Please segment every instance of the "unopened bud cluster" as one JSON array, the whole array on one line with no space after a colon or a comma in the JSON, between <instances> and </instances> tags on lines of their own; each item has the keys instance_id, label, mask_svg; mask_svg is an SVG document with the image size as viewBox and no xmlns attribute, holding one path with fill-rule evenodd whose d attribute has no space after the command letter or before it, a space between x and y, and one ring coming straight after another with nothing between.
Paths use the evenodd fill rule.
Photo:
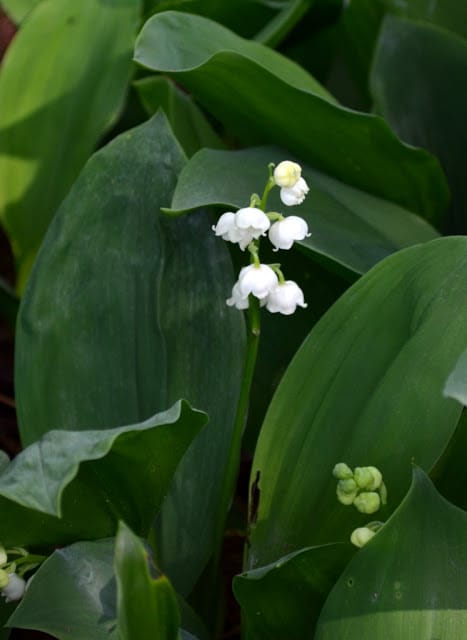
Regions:
<instances>
[{"instance_id":1,"label":"unopened bud cluster","mask_svg":"<svg viewBox=\"0 0 467 640\"><path fill-rule=\"evenodd\" d=\"M359 512L366 514L372 514L379 510L381 505L386 505L387 493L381 472L375 466L357 467L352 470L346 463L337 463L333 470L333 475L338 481L336 489L337 498L343 505L354 505Z\"/></svg>"},{"instance_id":2,"label":"unopened bud cluster","mask_svg":"<svg viewBox=\"0 0 467 640\"><path fill-rule=\"evenodd\" d=\"M302 240L309 235L307 222L302 218L297 216L284 217L280 212L266 212L267 195L274 186L280 187L280 195L282 202L288 206L301 204L309 190L306 182L301 176L301 166L291 161L283 161L272 170L274 165L269 166L270 175L261 199L256 193L251 196L250 206L241 208L236 212L227 212L222 215L213 229L216 235L227 241L238 244L242 251L248 248L251 255L251 264L241 270L237 281L233 287L231 296L226 303L239 309L247 309L249 305L249 296L254 296L269 312L289 315L295 312L297 306L306 307L303 292L293 280L285 280L279 264L262 264L259 257L259 242L261 237L267 235L275 250L289 250L295 241Z\"/></svg>"}]
</instances>

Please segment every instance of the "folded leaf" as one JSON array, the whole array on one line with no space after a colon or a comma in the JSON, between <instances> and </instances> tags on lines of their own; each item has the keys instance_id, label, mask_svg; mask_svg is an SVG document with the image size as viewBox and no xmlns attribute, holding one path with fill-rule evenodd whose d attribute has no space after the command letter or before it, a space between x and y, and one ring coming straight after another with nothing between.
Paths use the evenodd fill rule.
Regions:
<instances>
[{"instance_id":1,"label":"folded leaf","mask_svg":"<svg viewBox=\"0 0 467 640\"><path fill-rule=\"evenodd\" d=\"M145 67L171 75L186 88L220 121L247 144L274 143L287 149L315 168L351 185L400 204L432 221L438 222L446 207L448 195L444 177L435 158L424 151L414 149L400 142L381 118L339 107L329 93L301 68L264 46L244 40L213 22L203 18L175 12L165 12L155 16L146 23L136 43L135 60ZM225 91L225 78L229 78L229 91Z\"/></svg>"},{"instance_id":2,"label":"folded leaf","mask_svg":"<svg viewBox=\"0 0 467 640\"><path fill-rule=\"evenodd\" d=\"M165 412L156 415L142 423L113 429L78 431L51 431L38 442L29 446L0 471L0 507L2 515L0 526L0 539L4 545L43 545L62 544L78 539L95 539L114 534L118 519L124 520L141 535L146 535L166 494L176 468L185 452L206 421L206 415L190 408L184 400Z\"/></svg>"}]
</instances>

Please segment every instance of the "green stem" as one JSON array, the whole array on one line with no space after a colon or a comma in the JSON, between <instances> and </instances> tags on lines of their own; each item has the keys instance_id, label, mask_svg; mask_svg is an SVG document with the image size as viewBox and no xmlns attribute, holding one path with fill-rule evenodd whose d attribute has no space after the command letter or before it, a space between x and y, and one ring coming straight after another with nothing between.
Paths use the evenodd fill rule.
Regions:
<instances>
[{"instance_id":1,"label":"green stem","mask_svg":"<svg viewBox=\"0 0 467 640\"><path fill-rule=\"evenodd\" d=\"M238 401L230 448L230 453L224 478L220 506L221 508L216 538L216 547L214 557L214 566L218 567L222 545L222 537L229 508L237 478L239 467L242 438L249 404L250 391L254 373L258 350L260 334L260 307L259 300L250 295L250 304L248 312L248 326L246 355L241 387Z\"/></svg>"}]
</instances>

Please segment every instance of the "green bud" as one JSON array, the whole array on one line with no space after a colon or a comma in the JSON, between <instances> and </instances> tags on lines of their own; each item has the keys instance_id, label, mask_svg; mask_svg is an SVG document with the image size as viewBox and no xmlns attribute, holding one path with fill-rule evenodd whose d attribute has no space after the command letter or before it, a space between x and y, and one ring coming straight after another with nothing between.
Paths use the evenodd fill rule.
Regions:
<instances>
[{"instance_id":1,"label":"green bud","mask_svg":"<svg viewBox=\"0 0 467 640\"><path fill-rule=\"evenodd\" d=\"M351 535L350 539L351 543L357 547L361 548L370 540L376 535L374 531L367 527L362 527L354 530Z\"/></svg>"},{"instance_id":2,"label":"green bud","mask_svg":"<svg viewBox=\"0 0 467 640\"><path fill-rule=\"evenodd\" d=\"M349 494L357 493L358 492L358 488L356 483L353 478L343 480L339 480L338 485L339 488L342 493Z\"/></svg>"},{"instance_id":3,"label":"green bud","mask_svg":"<svg viewBox=\"0 0 467 640\"><path fill-rule=\"evenodd\" d=\"M7 554L4 547L0 543L0 566L2 566L7 563Z\"/></svg>"},{"instance_id":4,"label":"green bud","mask_svg":"<svg viewBox=\"0 0 467 640\"><path fill-rule=\"evenodd\" d=\"M343 463L339 463L334 466L333 473L334 477L340 480L344 480L353 478L353 472L347 464Z\"/></svg>"},{"instance_id":5,"label":"green bud","mask_svg":"<svg viewBox=\"0 0 467 640\"><path fill-rule=\"evenodd\" d=\"M0 569L0 589L2 589L8 585L9 581L9 574L5 571L2 569Z\"/></svg>"},{"instance_id":6,"label":"green bud","mask_svg":"<svg viewBox=\"0 0 467 640\"><path fill-rule=\"evenodd\" d=\"M381 496L381 502L383 506L386 505L387 501L387 489L384 483L385 482L382 482L379 488L380 498Z\"/></svg>"},{"instance_id":7,"label":"green bud","mask_svg":"<svg viewBox=\"0 0 467 640\"><path fill-rule=\"evenodd\" d=\"M336 492L337 498L342 504L347 505L352 505L358 493L356 488L352 493L347 490L343 490L341 486L340 487L341 482L348 482L346 481L339 481L339 482L336 488Z\"/></svg>"},{"instance_id":8,"label":"green bud","mask_svg":"<svg viewBox=\"0 0 467 640\"><path fill-rule=\"evenodd\" d=\"M379 510L381 503L380 497L378 493L374 492L362 492L357 496L353 502L354 506L362 513L366 514L370 514L374 513Z\"/></svg>"},{"instance_id":9,"label":"green bud","mask_svg":"<svg viewBox=\"0 0 467 640\"><path fill-rule=\"evenodd\" d=\"M379 488L381 484L382 480L382 474L377 468L372 466L366 467L358 467L354 469L354 477L357 484L360 489L363 489L373 491Z\"/></svg>"}]
</instances>

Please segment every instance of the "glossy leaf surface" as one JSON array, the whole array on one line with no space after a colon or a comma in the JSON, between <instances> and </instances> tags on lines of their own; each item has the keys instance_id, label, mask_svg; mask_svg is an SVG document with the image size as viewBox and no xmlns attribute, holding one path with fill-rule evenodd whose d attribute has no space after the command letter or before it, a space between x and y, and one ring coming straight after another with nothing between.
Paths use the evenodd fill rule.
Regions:
<instances>
[{"instance_id":1,"label":"glossy leaf surface","mask_svg":"<svg viewBox=\"0 0 467 640\"><path fill-rule=\"evenodd\" d=\"M447 227L451 233L467 233L467 217L465 211L467 199L467 189L463 167L467 135L465 124L465 113L467 109L467 89L464 81L467 73L467 41L436 26L390 17L384 21L376 52L371 81L373 95L378 109L402 139L409 143L426 147L438 157L446 173L452 194L452 208ZM459 88L453 93L453 87Z\"/></svg>"},{"instance_id":2,"label":"glossy leaf surface","mask_svg":"<svg viewBox=\"0 0 467 640\"><path fill-rule=\"evenodd\" d=\"M176 595L167 577L162 574L152 565L146 548L138 537L121 522L117 535L115 546L115 573L117 585L117 635L122 640L146 640L151 637L161 640L177 640L179 636L180 615Z\"/></svg>"},{"instance_id":3,"label":"glossy leaf surface","mask_svg":"<svg viewBox=\"0 0 467 640\"><path fill-rule=\"evenodd\" d=\"M246 639L267 640L274 638L287 638L291 640L300 640L311 637L325 599L353 552L350 543L346 544L333 544L300 550L281 559L270 565L250 571L235 577L233 584L234 593L241 606L246 628Z\"/></svg>"},{"instance_id":4,"label":"glossy leaf surface","mask_svg":"<svg viewBox=\"0 0 467 640\"><path fill-rule=\"evenodd\" d=\"M115 533L117 519L126 520L140 535L147 535L153 520L166 494L176 468L189 445L206 421L206 414L192 410L185 402L180 402L167 411L156 415L142 423L113 429L78 431L52 431L20 453L13 461L2 469L0 475L0 500L3 517L0 526L0 538L4 545L42 545L61 544L78 539L94 539Z\"/></svg>"},{"instance_id":5,"label":"glossy leaf surface","mask_svg":"<svg viewBox=\"0 0 467 640\"><path fill-rule=\"evenodd\" d=\"M173 580L178 579L188 591L212 551L225 463L228 454L244 355L244 329L242 313L228 308L224 302L235 280L226 245L213 236L210 218L204 211L177 221L159 214L159 207L169 205L177 176L185 159L162 113L143 125L122 135L92 157L59 211L46 238L22 304L17 332L16 389L22 437L28 443L55 426L70 429L105 428L143 419L177 400L181 394L210 415L209 427L197 439L181 463L163 509L162 525L158 537L161 566ZM229 362L228 382L224 371Z\"/></svg>"},{"instance_id":6,"label":"glossy leaf surface","mask_svg":"<svg viewBox=\"0 0 467 640\"><path fill-rule=\"evenodd\" d=\"M413 483L410 492L393 516L367 545L355 555L331 593L321 615L315 640L368 640L376 638L403 638L407 640L421 640L425 638L461 638L465 633L467 622L467 584L463 577L467 569L467 514L444 500L437 492L427 477L419 470L415 470Z\"/></svg>"},{"instance_id":7,"label":"glossy leaf surface","mask_svg":"<svg viewBox=\"0 0 467 640\"><path fill-rule=\"evenodd\" d=\"M218 119L247 144L274 143L284 147L317 169L358 188L394 201L431 220L437 220L447 205L447 192L445 182L436 160L424 151L412 149L401 143L379 117L356 112L340 107L314 79L287 59L260 45L246 41L208 20L175 12L167 12L155 16L146 23L136 43L135 60L144 66L171 75L184 86ZM230 92L225 91L225 77L229 79Z\"/></svg>"},{"instance_id":8,"label":"glossy leaf surface","mask_svg":"<svg viewBox=\"0 0 467 640\"><path fill-rule=\"evenodd\" d=\"M16 24L19 24L28 14L33 9L44 0L0 0L0 6Z\"/></svg>"},{"instance_id":9,"label":"glossy leaf surface","mask_svg":"<svg viewBox=\"0 0 467 640\"><path fill-rule=\"evenodd\" d=\"M466 3L454 0L383 0L382 1L387 11L398 16L428 22L452 31L464 37L467 37L467 7Z\"/></svg>"},{"instance_id":10,"label":"glossy leaf surface","mask_svg":"<svg viewBox=\"0 0 467 640\"><path fill-rule=\"evenodd\" d=\"M280 202L279 189L272 190L268 203L268 209L281 212L285 215L299 215L307 220L312 235L297 243L304 249L319 257L329 259L350 271L360 274L391 253L409 245L434 239L438 234L427 222L391 202L382 200L342 183L307 166L302 166L302 173L311 189L303 204L289 208ZM268 175L267 167L270 162L277 163L291 155L273 147L260 147L235 152L204 149L197 153L183 169L174 193L170 213L176 214L205 205L222 204L229 208L247 206L252 193L260 191L265 185Z\"/></svg>"},{"instance_id":11,"label":"glossy leaf surface","mask_svg":"<svg viewBox=\"0 0 467 640\"><path fill-rule=\"evenodd\" d=\"M131 49L140 15L140 0L117 0L111 3L98 0L44 0L30 14L9 48L0 72L0 145L2 152L0 159L0 216L10 237L15 254L20 263L20 286L22 286L50 221L63 198L104 131L114 122L121 106L131 73Z\"/></svg>"},{"instance_id":12,"label":"glossy leaf surface","mask_svg":"<svg viewBox=\"0 0 467 640\"><path fill-rule=\"evenodd\" d=\"M467 406L467 350L463 352L449 376L444 387L444 395L455 399L465 406Z\"/></svg>"},{"instance_id":13,"label":"glossy leaf surface","mask_svg":"<svg viewBox=\"0 0 467 640\"><path fill-rule=\"evenodd\" d=\"M429 471L443 451L456 427L461 409L458 403L442 396L445 380L466 347L467 281L467 238L440 239L402 251L382 261L348 290L314 327L284 375L265 418L252 468L252 480L260 473L257 523L252 528L248 567L260 566L306 545L346 539L354 528L369 520L352 507L345 507L335 499L336 483L331 471L337 462L345 462L353 467L371 464L381 469L390 492L388 505L381 518L396 507L409 486L411 459Z\"/></svg>"}]
</instances>

